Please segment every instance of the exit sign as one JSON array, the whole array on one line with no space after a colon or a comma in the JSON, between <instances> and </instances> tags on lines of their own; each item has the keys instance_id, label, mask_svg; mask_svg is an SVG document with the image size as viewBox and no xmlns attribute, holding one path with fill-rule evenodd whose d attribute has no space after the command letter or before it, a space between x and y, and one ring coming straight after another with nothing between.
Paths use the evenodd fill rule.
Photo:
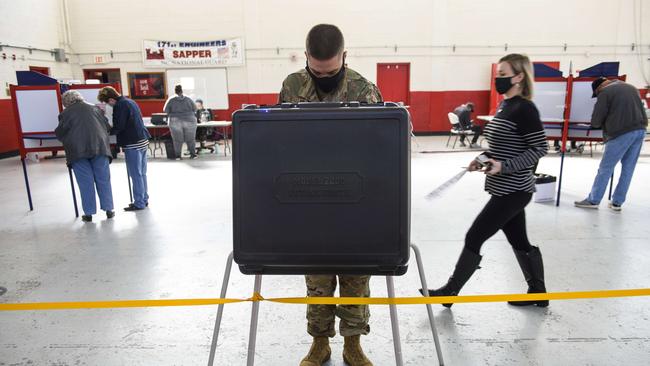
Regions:
<instances>
[{"instance_id":1,"label":"exit sign","mask_svg":"<svg viewBox=\"0 0 650 366\"><path fill-rule=\"evenodd\" d=\"M101 55L95 55L94 58L94 63L97 64L102 64L106 63L105 56Z\"/></svg>"}]
</instances>

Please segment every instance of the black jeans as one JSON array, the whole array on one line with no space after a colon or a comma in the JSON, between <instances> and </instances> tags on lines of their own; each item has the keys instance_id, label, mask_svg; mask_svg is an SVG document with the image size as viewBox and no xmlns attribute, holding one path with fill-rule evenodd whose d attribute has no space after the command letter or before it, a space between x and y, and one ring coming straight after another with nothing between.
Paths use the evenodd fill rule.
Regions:
<instances>
[{"instance_id":1,"label":"black jeans","mask_svg":"<svg viewBox=\"0 0 650 366\"><path fill-rule=\"evenodd\" d=\"M472 124L472 126L468 129L471 130L475 133L474 134L471 143L474 144L477 142L482 132L482 128L480 126ZM461 135L460 138L461 143L464 142L465 138L465 135Z\"/></svg>"},{"instance_id":2,"label":"black jeans","mask_svg":"<svg viewBox=\"0 0 650 366\"><path fill-rule=\"evenodd\" d=\"M529 252L532 248L527 236L525 217L525 208L532 198L532 193L518 191L504 196L492 196L486 205L476 218L466 235L465 242L465 248L475 253L480 255L480 250L484 242L494 235L498 230L502 230L513 248L520 251Z\"/></svg>"}]
</instances>

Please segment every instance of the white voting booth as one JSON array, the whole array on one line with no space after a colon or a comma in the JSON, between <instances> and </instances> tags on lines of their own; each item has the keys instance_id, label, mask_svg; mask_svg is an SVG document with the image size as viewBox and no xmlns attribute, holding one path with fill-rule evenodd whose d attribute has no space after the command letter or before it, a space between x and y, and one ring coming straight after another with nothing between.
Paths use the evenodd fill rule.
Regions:
<instances>
[{"instance_id":1,"label":"white voting booth","mask_svg":"<svg viewBox=\"0 0 650 366\"><path fill-rule=\"evenodd\" d=\"M59 83L50 85L37 85L21 86L11 85L10 89L15 117L17 136L30 210L33 210L33 205L26 163L27 154L34 152L53 152L63 150L63 145L56 137L54 132L58 124L58 117L63 109L61 97L61 87ZM90 104L98 104L97 97L99 90L105 86L116 86L119 91L119 85L103 84L93 85L72 85L69 89L78 90ZM69 172L75 212L78 218L78 210L71 168ZM111 137L111 143L115 143L115 138Z\"/></svg>"}]
</instances>

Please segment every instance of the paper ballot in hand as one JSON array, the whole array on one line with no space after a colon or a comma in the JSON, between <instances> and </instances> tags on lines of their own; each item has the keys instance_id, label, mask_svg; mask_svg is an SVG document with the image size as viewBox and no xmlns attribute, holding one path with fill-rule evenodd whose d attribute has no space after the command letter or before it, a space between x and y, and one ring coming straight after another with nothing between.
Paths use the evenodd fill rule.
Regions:
<instances>
[{"instance_id":1,"label":"paper ballot in hand","mask_svg":"<svg viewBox=\"0 0 650 366\"><path fill-rule=\"evenodd\" d=\"M448 180L432 191L425 196L426 200L431 200L441 196L444 191L459 181L465 174L468 171L467 168L462 168L462 171L458 173Z\"/></svg>"}]
</instances>

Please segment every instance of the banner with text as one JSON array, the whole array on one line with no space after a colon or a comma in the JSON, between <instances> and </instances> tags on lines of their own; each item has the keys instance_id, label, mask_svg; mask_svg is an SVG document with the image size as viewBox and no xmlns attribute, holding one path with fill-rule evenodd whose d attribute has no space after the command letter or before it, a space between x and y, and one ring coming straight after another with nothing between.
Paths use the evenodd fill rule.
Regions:
<instances>
[{"instance_id":1,"label":"banner with text","mask_svg":"<svg viewBox=\"0 0 650 366\"><path fill-rule=\"evenodd\" d=\"M143 40L143 63L145 67L169 68L174 67L205 67L236 66L244 64L244 52L241 38L207 41L169 41L147 40Z\"/></svg>"}]
</instances>

